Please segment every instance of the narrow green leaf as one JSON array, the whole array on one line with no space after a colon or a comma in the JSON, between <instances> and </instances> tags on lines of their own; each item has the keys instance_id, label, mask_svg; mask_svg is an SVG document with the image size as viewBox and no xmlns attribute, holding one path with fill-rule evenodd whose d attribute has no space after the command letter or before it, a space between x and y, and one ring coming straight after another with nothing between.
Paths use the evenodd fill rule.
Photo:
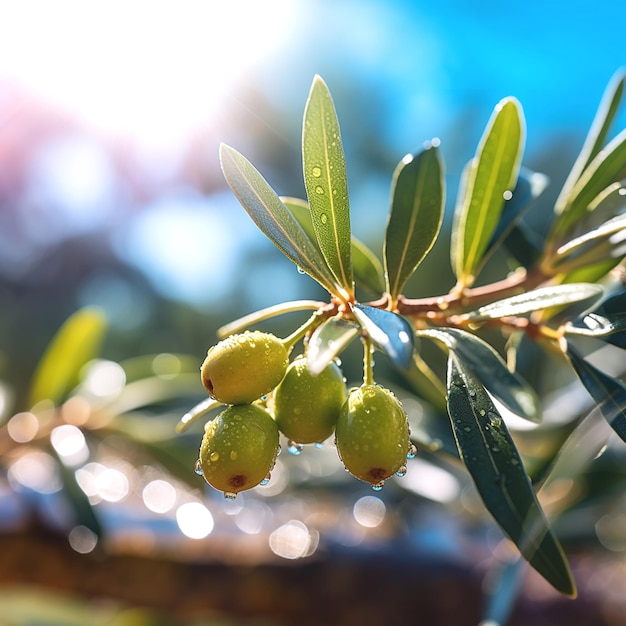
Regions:
<instances>
[{"instance_id":1,"label":"narrow green leaf","mask_svg":"<svg viewBox=\"0 0 626 626\"><path fill-rule=\"evenodd\" d=\"M226 180L244 208L261 231L295 264L315 280L330 293L339 297L342 291L316 248L300 225L267 182L248 160L231 147L222 144L220 151L221 166Z\"/></svg>"},{"instance_id":2,"label":"narrow green leaf","mask_svg":"<svg viewBox=\"0 0 626 626\"><path fill-rule=\"evenodd\" d=\"M500 356L490 345L480 338L468 332L459 329L449 328L432 328L414 331L417 336L425 336L443 343L453 352L498 401L508 409L517 415L533 422L538 422L540 418L540 408L539 401L533 389L518 375L507 368L506 364Z\"/></svg>"},{"instance_id":3,"label":"narrow green leaf","mask_svg":"<svg viewBox=\"0 0 626 626\"><path fill-rule=\"evenodd\" d=\"M106 328L106 321L101 311L91 307L87 307L76 312L67 319L48 346L37 367L31 385L29 400L31 406L42 400L49 400L58 405L79 381L80 371L86 363L96 357L99 352Z\"/></svg>"},{"instance_id":4,"label":"narrow green leaf","mask_svg":"<svg viewBox=\"0 0 626 626\"><path fill-rule=\"evenodd\" d=\"M242 317L227 324L221 327L217 331L218 338L224 338L232 334L238 333L247 328L262 321L281 315L293 312L309 310L316 310L325 305L323 302L312 300L299 300L280 303L257 311Z\"/></svg>"},{"instance_id":5,"label":"narrow green leaf","mask_svg":"<svg viewBox=\"0 0 626 626\"><path fill-rule=\"evenodd\" d=\"M357 323L350 322L340 318L330 318L321 324L313 333L308 343L307 350L307 366L309 371L314 375L321 373L323 369L347 347L360 333L360 327Z\"/></svg>"},{"instance_id":6,"label":"narrow green leaf","mask_svg":"<svg viewBox=\"0 0 626 626\"><path fill-rule=\"evenodd\" d=\"M378 257L363 243L352 235L351 239L354 279L358 285L365 288L378 295L385 291L383 269ZM307 200L289 197L281 197L282 201L289 209L311 239L319 248L311 214Z\"/></svg>"},{"instance_id":7,"label":"narrow green leaf","mask_svg":"<svg viewBox=\"0 0 626 626\"><path fill-rule=\"evenodd\" d=\"M403 159L396 169L393 176L391 210L386 230L384 249L385 271L387 283L387 290L394 302L409 278L421 263L436 241L442 222L444 202L443 168L436 140L414 157L409 155Z\"/></svg>"},{"instance_id":8,"label":"narrow green leaf","mask_svg":"<svg viewBox=\"0 0 626 626\"><path fill-rule=\"evenodd\" d=\"M302 140L304 179L315 230L321 251L337 282L345 291L344 297L353 295L353 275L351 255L351 231L346 167L339 125L333 101L327 86L320 77L316 76L313 82L305 108Z\"/></svg>"},{"instance_id":9,"label":"narrow green leaf","mask_svg":"<svg viewBox=\"0 0 626 626\"><path fill-rule=\"evenodd\" d=\"M606 143L607 137L616 115L623 95L626 76L623 70L614 75L606 89L580 153L567 178L555 204L555 212L560 215L566 208L570 200L570 195L574 186L584 171Z\"/></svg>"},{"instance_id":10,"label":"narrow green leaf","mask_svg":"<svg viewBox=\"0 0 626 626\"><path fill-rule=\"evenodd\" d=\"M572 345L568 343L567 355L577 375L589 393L597 404L602 415L622 440L626 441L626 387L618 380L609 376L593 366L578 353Z\"/></svg>"},{"instance_id":11,"label":"narrow green leaf","mask_svg":"<svg viewBox=\"0 0 626 626\"><path fill-rule=\"evenodd\" d=\"M498 225L506 197L512 192L516 182L522 156L524 140L524 126L521 107L514 98L506 98L497 105L480 142L477 152L467 171L466 183L458 199L453 227L456 232L453 239L455 249L451 251L454 269L460 285L467 287L473 283L487 247Z\"/></svg>"},{"instance_id":12,"label":"narrow green leaf","mask_svg":"<svg viewBox=\"0 0 626 626\"><path fill-rule=\"evenodd\" d=\"M199 419L211 411L223 405L224 404L209 397L197 404L184 414L176 426L176 433L182 433L190 426Z\"/></svg>"},{"instance_id":13,"label":"narrow green leaf","mask_svg":"<svg viewBox=\"0 0 626 626\"><path fill-rule=\"evenodd\" d=\"M599 299L603 293L603 288L599 285L588 283L578 283L552 286L540 288L515 296L491 303L467 314L469 320L483 320L525 315L537 311L578 302L589 302L589 306L595 300Z\"/></svg>"},{"instance_id":14,"label":"narrow green leaf","mask_svg":"<svg viewBox=\"0 0 626 626\"><path fill-rule=\"evenodd\" d=\"M578 221L583 218L597 196L614 183L626 178L626 129L617 136L601 151L596 155L573 186L552 228L549 239L553 247L559 246L574 229Z\"/></svg>"},{"instance_id":15,"label":"narrow green leaf","mask_svg":"<svg viewBox=\"0 0 626 626\"><path fill-rule=\"evenodd\" d=\"M398 314L369 306L356 304L352 310L355 317L369 335L376 346L385 352L396 366L402 369L408 369L413 362L414 340L413 328L407 320Z\"/></svg>"},{"instance_id":16,"label":"narrow green leaf","mask_svg":"<svg viewBox=\"0 0 626 626\"><path fill-rule=\"evenodd\" d=\"M471 475L485 505L498 524L517 546L524 557L546 580L562 593L574 596L576 591L566 558L538 502L520 456L504 422L484 388L464 366L454 353L450 353L448 361L448 408L451 422L461 457Z\"/></svg>"},{"instance_id":17,"label":"narrow green leaf","mask_svg":"<svg viewBox=\"0 0 626 626\"><path fill-rule=\"evenodd\" d=\"M626 329L626 313L605 317L592 312L576 320L565 325L565 331L569 334L573 334L594 337L606 337L618 333L623 333Z\"/></svg>"}]
</instances>

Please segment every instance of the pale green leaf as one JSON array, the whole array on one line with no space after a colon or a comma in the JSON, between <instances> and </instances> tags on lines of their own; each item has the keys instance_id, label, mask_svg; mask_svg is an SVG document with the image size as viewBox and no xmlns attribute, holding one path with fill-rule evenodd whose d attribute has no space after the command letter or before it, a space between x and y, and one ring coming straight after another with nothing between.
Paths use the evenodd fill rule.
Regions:
<instances>
[{"instance_id":1,"label":"pale green leaf","mask_svg":"<svg viewBox=\"0 0 626 626\"><path fill-rule=\"evenodd\" d=\"M437 145L432 143L414 157L408 155L397 167L393 176L391 210L387 226L384 249L385 271L387 283L387 290L394 302L409 278L421 263L434 244L440 229L443 215L444 197L443 168Z\"/></svg>"},{"instance_id":2,"label":"pale green leaf","mask_svg":"<svg viewBox=\"0 0 626 626\"><path fill-rule=\"evenodd\" d=\"M231 147L222 144L220 151L222 169L226 180L244 208L261 231L294 263L333 295L340 296L341 290L316 247L311 241L296 219L267 182L248 160Z\"/></svg>"},{"instance_id":3,"label":"pale green leaf","mask_svg":"<svg viewBox=\"0 0 626 626\"><path fill-rule=\"evenodd\" d=\"M506 196L514 189L522 157L525 133L521 107L514 98L506 98L497 105L478 146L477 152L466 173L466 182L462 186L455 211L453 245L451 256L459 285L467 287L473 283L486 250L499 222Z\"/></svg>"},{"instance_id":4,"label":"pale green leaf","mask_svg":"<svg viewBox=\"0 0 626 626\"><path fill-rule=\"evenodd\" d=\"M307 368L314 375L318 374L334 359L360 334L361 330L358 324L339 318L330 318L321 324L313 333L309 340L307 347Z\"/></svg>"},{"instance_id":5,"label":"pale green leaf","mask_svg":"<svg viewBox=\"0 0 626 626\"><path fill-rule=\"evenodd\" d=\"M333 101L327 86L317 75L313 82L305 108L302 140L304 179L314 227L321 251L338 284L344 289L343 298L353 296L353 275L351 255L351 233L347 178L345 160L338 121Z\"/></svg>"}]
</instances>

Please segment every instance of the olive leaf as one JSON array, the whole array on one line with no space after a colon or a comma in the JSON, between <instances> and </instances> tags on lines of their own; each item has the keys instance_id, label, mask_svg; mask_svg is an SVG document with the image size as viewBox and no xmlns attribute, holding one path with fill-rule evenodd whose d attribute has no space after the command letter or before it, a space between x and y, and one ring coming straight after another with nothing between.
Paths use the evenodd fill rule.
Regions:
<instances>
[{"instance_id":1,"label":"olive leaf","mask_svg":"<svg viewBox=\"0 0 626 626\"><path fill-rule=\"evenodd\" d=\"M524 145L524 126L521 107L515 98L506 98L497 105L482 137L475 157L468 166L455 209L451 255L452 265L460 285L467 287L473 283L486 250L500 220L506 196L514 189L518 174Z\"/></svg>"},{"instance_id":2,"label":"olive leaf","mask_svg":"<svg viewBox=\"0 0 626 626\"><path fill-rule=\"evenodd\" d=\"M384 290L383 267L376 255L360 240L353 236L351 237L353 269L355 282L376 294L381 294ZM293 214L314 244L319 247L310 209L307 201L302 199L290 197L280 197L283 202Z\"/></svg>"},{"instance_id":3,"label":"olive leaf","mask_svg":"<svg viewBox=\"0 0 626 626\"><path fill-rule=\"evenodd\" d=\"M626 441L626 388L621 382L599 370L582 357L572 345L568 343L567 355L577 375L598 406L598 408L603 416L622 440Z\"/></svg>"},{"instance_id":4,"label":"olive leaf","mask_svg":"<svg viewBox=\"0 0 626 626\"><path fill-rule=\"evenodd\" d=\"M459 329L447 328L431 328L414 331L417 336L425 336L443 343L461 361L498 401L508 409L517 415L533 422L538 422L540 418L540 410L539 401L533 389L517 374L509 370L501 357L490 345L480 338L468 332Z\"/></svg>"},{"instance_id":5,"label":"olive leaf","mask_svg":"<svg viewBox=\"0 0 626 626\"><path fill-rule=\"evenodd\" d=\"M333 101L327 86L320 77L316 76L313 82L305 108L302 140L304 179L314 227L322 254L337 282L344 289L343 298L353 296L353 274L351 254L351 231L346 167L339 125Z\"/></svg>"},{"instance_id":6,"label":"olive leaf","mask_svg":"<svg viewBox=\"0 0 626 626\"><path fill-rule=\"evenodd\" d=\"M337 282L315 246L300 225L267 182L248 160L231 147L224 144L220 145L220 158L223 173L227 182L244 208L261 231L294 263L315 280L330 293L339 297L342 292L341 285Z\"/></svg>"},{"instance_id":7,"label":"olive leaf","mask_svg":"<svg viewBox=\"0 0 626 626\"><path fill-rule=\"evenodd\" d=\"M537 499L521 458L505 424L485 389L454 353L449 354L447 383L449 415L460 455L472 477L486 507L503 530L517 546L524 557L538 572L560 592L572 596L576 594L574 582L566 558L558 541L553 533Z\"/></svg>"},{"instance_id":8,"label":"olive leaf","mask_svg":"<svg viewBox=\"0 0 626 626\"><path fill-rule=\"evenodd\" d=\"M176 432L181 433L185 431L190 426L199 419L214 409L224 405L222 403L210 397L207 397L193 407L183 415L176 426Z\"/></svg>"},{"instance_id":9,"label":"olive leaf","mask_svg":"<svg viewBox=\"0 0 626 626\"><path fill-rule=\"evenodd\" d=\"M96 357L99 352L106 328L106 321L102 311L88 306L76 312L67 319L49 344L34 373L29 396L30 407L42 400L49 400L56 404L60 403L68 393L79 381L81 370L86 363Z\"/></svg>"},{"instance_id":10,"label":"olive leaf","mask_svg":"<svg viewBox=\"0 0 626 626\"><path fill-rule=\"evenodd\" d=\"M353 314L377 347L386 353L395 365L402 369L408 369L413 362L414 340L414 335L412 326L406 319L395 313L364 305L356 304L353 308Z\"/></svg>"},{"instance_id":11,"label":"olive leaf","mask_svg":"<svg viewBox=\"0 0 626 626\"><path fill-rule=\"evenodd\" d=\"M339 318L330 318L318 326L312 334L307 345L307 368L311 374L316 375L322 372L326 366L344 350L360 333L360 328L358 324Z\"/></svg>"},{"instance_id":12,"label":"olive leaf","mask_svg":"<svg viewBox=\"0 0 626 626\"><path fill-rule=\"evenodd\" d=\"M605 144L611 127L618 111L623 96L626 74L623 70L614 75L606 89L580 153L569 174L555 203L555 213L559 215L566 211L571 202L571 197L574 186L591 162L597 155ZM561 229L562 224L557 226L557 230Z\"/></svg>"},{"instance_id":13,"label":"olive leaf","mask_svg":"<svg viewBox=\"0 0 626 626\"><path fill-rule=\"evenodd\" d=\"M391 209L387 226L384 247L385 273L387 284L387 291L395 302L406 282L421 263L436 241L442 223L444 200L443 167L436 143L431 143L414 157L409 155L403 159L396 169L393 176Z\"/></svg>"},{"instance_id":14,"label":"olive leaf","mask_svg":"<svg viewBox=\"0 0 626 626\"><path fill-rule=\"evenodd\" d=\"M503 317L520 316L544 309L561 306L577 302L586 302L590 304L602 296L604 290L601 286L589 283L581 283L550 286L536 289L531 291L494 302L466 314L468 319L475 320L497 319Z\"/></svg>"}]
</instances>

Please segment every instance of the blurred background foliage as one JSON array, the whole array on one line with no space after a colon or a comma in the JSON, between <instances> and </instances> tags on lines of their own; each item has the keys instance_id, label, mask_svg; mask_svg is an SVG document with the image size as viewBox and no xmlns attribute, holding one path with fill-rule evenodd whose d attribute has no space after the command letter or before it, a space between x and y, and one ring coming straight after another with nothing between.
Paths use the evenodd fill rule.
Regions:
<instances>
[{"instance_id":1,"label":"blurred background foliage","mask_svg":"<svg viewBox=\"0 0 626 626\"><path fill-rule=\"evenodd\" d=\"M85 611L101 624L204 623L319 623L366 624L407 623L421 613L437 624L477 623L482 575L488 563L509 561L504 547L492 554L501 539L485 517L463 474L424 453L404 477L377 495L346 477L330 450L307 450L298 458L282 456L271 484L226 504L193 473L201 427L177 437L173 428L186 409L203 397L197 369L220 324L282 300L326 297L317 284L300 274L258 231L227 188L218 166L218 144L225 141L249 157L281 195L304 197L300 149L302 111L313 74L322 75L333 93L346 152L354 234L380 253L392 172L400 158L437 135L445 162L450 216L461 171L474 150L491 110L501 98L512 94L522 102L528 126L525 165L554 181L532 212L534 227L541 228L551 216L554 200L583 140L607 81L625 60L621 31L625 9L607 0L496 5L483 1L279 0L214 2L40 2L0 3L0 398L2 473L0 480L0 611L6 624L83 624ZM626 566L622 456L609 448L578 488L605 497L598 510L586 499L560 528L573 547L587 546L573 562L581 597L574 602L562 601L530 573L512 623L553 623L565 614L572 623L618 624L626 612L619 584ZM530 358L525 370L553 411L588 411L587 397L555 363ZM407 291L412 296L444 294L453 284L445 235ZM42 358L60 327L79 310L61 360L70 364L65 376L54 359L44 368ZM74 588L99 601L96 613L62 596ZM296 314L262 326L283 336L297 325ZM414 421L435 409L406 396L406 407ZM11 586L28 584L63 590L56 599ZM359 355L342 359L348 380L360 377ZM382 359L376 373L403 389ZM304 565L286 572L275 564L299 559ZM335 595L325 585L334 571ZM594 550L600 544L610 552L599 558ZM372 588L377 601L363 595Z\"/></svg>"}]
</instances>

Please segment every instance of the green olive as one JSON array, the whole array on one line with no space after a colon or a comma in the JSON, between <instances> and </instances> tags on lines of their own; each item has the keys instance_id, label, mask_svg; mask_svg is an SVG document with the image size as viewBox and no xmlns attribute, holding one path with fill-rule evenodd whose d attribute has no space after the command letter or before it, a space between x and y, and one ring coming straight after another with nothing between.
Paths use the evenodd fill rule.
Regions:
<instances>
[{"instance_id":1,"label":"green olive","mask_svg":"<svg viewBox=\"0 0 626 626\"><path fill-rule=\"evenodd\" d=\"M351 390L341 412L336 428L336 443L339 454L346 468L356 477L375 486L399 471L405 464L410 447L409 428L406 416L398 399L388 390L376 385L365 385Z\"/></svg>"},{"instance_id":2,"label":"green olive","mask_svg":"<svg viewBox=\"0 0 626 626\"><path fill-rule=\"evenodd\" d=\"M290 439L299 443L311 443L322 442L332 434L346 397L346 388L342 372L335 362L331 362L318 375L313 376L308 369L306 357L295 360L288 368L285 376L274 392L274 416L281 432Z\"/></svg>"},{"instance_id":3,"label":"green olive","mask_svg":"<svg viewBox=\"0 0 626 626\"><path fill-rule=\"evenodd\" d=\"M201 368L202 383L212 397L226 404L248 404L260 398L275 388L284 376L288 363L288 351L280 339L271 334L258 331L248 331L244 333L230 336L209 349Z\"/></svg>"},{"instance_id":4,"label":"green olive","mask_svg":"<svg viewBox=\"0 0 626 626\"><path fill-rule=\"evenodd\" d=\"M274 465L279 446L279 432L275 422L269 413L258 405L250 404L229 407L206 425L201 445L198 463L199 471L210 485L230 496L247 489L253 488L266 478Z\"/></svg>"}]
</instances>

